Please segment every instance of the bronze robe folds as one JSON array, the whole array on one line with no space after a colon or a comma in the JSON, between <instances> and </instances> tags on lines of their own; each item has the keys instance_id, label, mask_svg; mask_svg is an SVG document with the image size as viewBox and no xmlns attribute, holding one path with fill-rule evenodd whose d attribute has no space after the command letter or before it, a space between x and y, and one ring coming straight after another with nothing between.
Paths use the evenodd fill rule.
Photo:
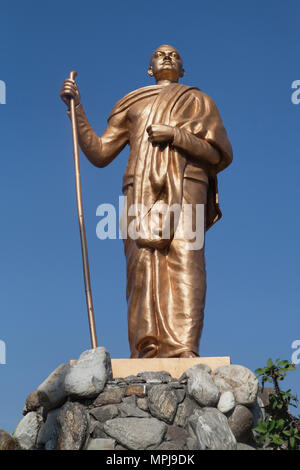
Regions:
<instances>
[{"instance_id":1,"label":"bronze robe folds","mask_svg":"<svg viewBox=\"0 0 300 470\"><path fill-rule=\"evenodd\" d=\"M232 159L231 146L219 114L213 100L196 88L175 83L164 87L159 85L145 87L128 94L115 105L109 118L109 125L100 139L89 125L81 106L76 109L80 145L83 151L92 163L100 167L108 165L128 142L131 149L123 182L123 191L127 196L127 204L144 205L149 215L157 203L163 202L169 207L174 204L192 204L194 217L196 204L206 204L206 230L221 217L218 201L216 174L230 164ZM136 241L128 237L124 241L127 269L128 328L131 357L177 357L186 352L198 355L198 345L202 329L206 289L206 279L204 249L190 250L188 240L174 236L177 227L176 222L171 229L168 240L158 235L157 227L147 224L146 231ZM165 124L176 128L172 145L154 146L149 142L146 127L151 124ZM221 156L218 165L207 164L201 157L217 153Z\"/></svg>"}]
</instances>

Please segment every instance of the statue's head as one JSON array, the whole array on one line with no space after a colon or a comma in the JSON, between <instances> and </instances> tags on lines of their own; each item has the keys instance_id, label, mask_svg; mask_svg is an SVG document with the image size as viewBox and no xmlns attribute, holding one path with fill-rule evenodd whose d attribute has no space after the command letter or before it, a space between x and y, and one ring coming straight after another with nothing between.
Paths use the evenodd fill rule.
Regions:
<instances>
[{"instance_id":1,"label":"statue's head","mask_svg":"<svg viewBox=\"0 0 300 470\"><path fill-rule=\"evenodd\" d=\"M182 66L182 60L180 55L176 48L172 46L168 45L161 45L154 51L150 59L150 65L148 69L148 73L151 77L155 76L156 81L163 80L169 80L177 82L180 77L183 77L184 73L184 70Z\"/></svg>"}]
</instances>

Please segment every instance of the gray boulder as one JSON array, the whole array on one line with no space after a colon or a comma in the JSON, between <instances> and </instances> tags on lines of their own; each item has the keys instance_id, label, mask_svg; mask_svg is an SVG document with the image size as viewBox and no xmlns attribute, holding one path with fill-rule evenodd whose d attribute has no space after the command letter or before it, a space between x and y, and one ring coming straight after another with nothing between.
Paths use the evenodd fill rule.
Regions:
<instances>
[{"instance_id":1,"label":"gray boulder","mask_svg":"<svg viewBox=\"0 0 300 470\"><path fill-rule=\"evenodd\" d=\"M186 381L188 377L190 369L191 370L195 371L199 370L207 372L209 375L212 371L211 369L208 365L199 363L193 366L185 371L178 380L180 382L186 382Z\"/></svg>"},{"instance_id":2,"label":"gray boulder","mask_svg":"<svg viewBox=\"0 0 300 470\"><path fill-rule=\"evenodd\" d=\"M116 405L110 404L112 405L106 405L99 407L94 408L90 410L90 414L97 420L103 423L108 420L118 416L118 409Z\"/></svg>"},{"instance_id":3,"label":"gray boulder","mask_svg":"<svg viewBox=\"0 0 300 470\"><path fill-rule=\"evenodd\" d=\"M237 443L237 450L256 450L255 448L247 444L243 443Z\"/></svg>"},{"instance_id":4,"label":"gray boulder","mask_svg":"<svg viewBox=\"0 0 300 470\"><path fill-rule=\"evenodd\" d=\"M194 414L189 419L189 431L191 438L197 441L197 448L200 450L235 450L237 447L237 442L228 424L227 418L221 412L214 408L197 409ZM191 445L190 440L188 445Z\"/></svg>"},{"instance_id":5,"label":"gray boulder","mask_svg":"<svg viewBox=\"0 0 300 470\"><path fill-rule=\"evenodd\" d=\"M181 443L181 441L167 441L163 442L156 448L156 450L163 451L170 451L183 450L187 450L187 446L186 445Z\"/></svg>"},{"instance_id":6,"label":"gray boulder","mask_svg":"<svg viewBox=\"0 0 300 470\"><path fill-rule=\"evenodd\" d=\"M148 411L149 409L148 405L148 401L147 398L137 398L137 405L141 410Z\"/></svg>"},{"instance_id":7,"label":"gray boulder","mask_svg":"<svg viewBox=\"0 0 300 470\"><path fill-rule=\"evenodd\" d=\"M135 394L130 396L123 399L123 403L119 406L120 417L150 417L148 413L138 407L136 402L136 398Z\"/></svg>"},{"instance_id":8,"label":"gray boulder","mask_svg":"<svg viewBox=\"0 0 300 470\"><path fill-rule=\"evenodd\" d=\"M65 390L65 378L69 371L71 367L69 364L62 364L52 372L38 388L36 392L41 392L38 398L47 397L41 402L42 406L47 406L47 409L53 409L58 407L62 405L65 401L67 397ZM43 402L47 399L47 403Z\"/></svg>"},{"instance_id":9,"label":"gray boulder","mask_svg":"<svg viewBox=\"0 0 300 470\"><path fill-rule=\"evenodd\" d=\"M264 420L266 415L264 407L264 404L261 398L258 395L257 399L254 404L250 407L253 417L253 427L259 426L258 425L258 420L261 419L262 421Z\"/></svg>"},{"instance_id":10,"label":"gray boulder","mask_svg":"<svg viewBox=\"0 0 300 470\"><path fill-rule=\"evenodd\" d=\"M138 372L137 377L138 377L144 380L148 383L169 383L172 379L171 375L167 372L166 371L150 372L148 371Z\"/></svg>"},{"instance_id":11,"label":"gray boulder","mask_svg":"<svg viewBox=\"0 0 300 470\"><path fill-rule=\"evenodd\" d=\"M235 397L237 404L246 405L252 405L256 400L258 389L258 381L254 374L248 368L238 365L228 365L226 366L222 366L216 369L212 372L212 376L220 392L232 391Z\"/></svg>"},{"instance_id":12,"label":"gray boulder","mask_svg":"<svg viewBox=\"0 0 300 470\"><path fill-rule=\"evenodd\" d=\"M15 431L13 436L19 443L21 448L25 450L30 450L35 448L39 431L42 424L42 419L40 415L32 411L27 414L19 423Z\"/></svg>"},{"instance_id":13,"label":"gray boulder","mask_svg":"<svg viewBox=\"0 0 300 470\"><path fill-rule=\"evenodd\" d=\"M242 405L237 405L236 407L228 419L229 426L233 433L237 441L243 443L243 442L247 443L247 442L251 437L251 431L253 424L253 416L251 411L246 407Z\"/></svg>"},{"instance_id":14,"label":"gray boulder","mask_svg":"<svg viewBox=\"0 0 300 470\"><path fill-rule=\"evenodd\" d=\"M94 421L92 426L90 426L89 433L90 431L91 438L109 438L109 437L104 431L104 423L102 423L98 421Z\"/></svg>"},{"instance_id":15,"label":"gray boulder","mask_svg":"<svg viewBox=\"0 0 300 470\"><path fill-rule=\"evenodd\" d=\"M95 407L104 405L113 404L117 404L121 403L123 397L125 392L125 389L120 388L116 387L108 387L110 388L106 388L103 392L101 392L95 400L93 404Z\"/></svg>"},{"instance_id":16,"label":"gray boulder","mask_svg":"<svg viewBox=\"0 0 300 470\"><path fill-rule=\"evenodd\" d=\"M103 390L107 380L112 378L111 360L108 351L103 347L100 347L88 350L82 353L78 360L70 369L65 379L65 390L67 395L78 398L95 398Z\"/></svg>"},{"instance_id":17,"label":"gray boulder","mask_svg":"<svg viewBox=\"0 0 300 470\"><path fill-rule=\"evenodd\" d=\"M189 435L187 431L181 427L174 425L169 425L168 428L167 432L165 436L165 441L168 441L176 444L176 446L180 448L179 450L184 448L186 446L186 442Z\"/></svg>"},{"instance_id":18,"label":"gray boulder","mask_svg":"<svg viewBox=\"0 0 300 470\"><path fill-rule=\"evenodd\" d=\"M233 392L229 391L226 391L221 394L217 407L219 411L225 414L234 409L236 403L235 398Z\"/></svg>"},{"instance_id":19,"label":"gray boulder","mask_svg":"<svg viewBox=\"0 0 300 470\"><path fill-rule=\"evenodd\" d=\"M114 450L115 448L115 441L114 439L96 438L94 439L90 439L86 448L86 450Z\"/></svg>"},{"instance_id":20,"label":"gray boulder","mask_svg":"<svg viewBox=\"0 0 300 470\"><path fill-rule=\"evenodd\" d=\"M49 409L51 408L51 404L46 393L40 390L35 390L28 395L26 399L25 412L22 414L25 414L31 411L36 411L41 407L45 407L43 408Z\"/></svg>"},{"instance_id":21,"label":"gray boulder","mask_svg":"<svg viewBox=\"0 0 300 470\"><path fill-rule=\"evenodd\" d=\"M58 426L59 428L57 445L56 450L79 450L83 448L89 428L88 414L84 407L80 404L75 402L67 402L61 409L57 417Z\"/></svg>"},{"instance_id":22,"label":"gray boulder","mask_svg":"<svg viewBox=\"0 0 300 470\"><path fill-rule=\"evenodd\" d=\"M174 421L174 424L185 428L187 425L189 417L193 414L195 410L201 408L195 400L187 396L186 397L183 402L179 404L177 410Z\"/></svg>"},{"instance_id":23,"label":"gray boulder","mask_svg":"<svg viewBox=\"0 0 300 470\"><path fill-rule=\"evenodd\" d=\"M158 446L162 441L167 429L167 425L154 418L136 418L131 417L127 418L117 418L107 421L104 426L104 431L122 445L132 450L141 450L146 449L151 446Z\"/></svg>"},{"instance_id":24,"label":"gray boulder","mask_svg":"<svg viewBox=\"0 0 300 470\"><path fill-rule=\"evenodd\" d=\"M48 451L56 448L57 441L59 428L58 429L57 417L59 413L60 409L56 409L48 412L46 422L42 426L40 430L38 435L37 442L38 447L45 445Z\"/></svg>"},{"instance_id":25,"label":"gray boulder","mask_svg":"<svg viewBox=\"0 0 300 470\"><path fill-rule=\"evenodd\" d=\"M215 406L218 402L220 395L220 393L212 378L210 374L197 366L194 366L186 371L186 375L188 379L187 386L189 395L193 397L201 406Z\"/></svg>"},{"instance_id":26,"label":"gray boulder","mask_svg":"<svg viewBox=\"0 0 300 470\"><path fill-rule=\"evenodd\" d=\"M155 417L166 422L166 423L171 424L173 421L176 413L179 400L176 393L174 389L169 388L168 385L163 385L159 385L153 386L150 390L148 394L148 402L150 413Z\"/></svg>"}]
</instances>

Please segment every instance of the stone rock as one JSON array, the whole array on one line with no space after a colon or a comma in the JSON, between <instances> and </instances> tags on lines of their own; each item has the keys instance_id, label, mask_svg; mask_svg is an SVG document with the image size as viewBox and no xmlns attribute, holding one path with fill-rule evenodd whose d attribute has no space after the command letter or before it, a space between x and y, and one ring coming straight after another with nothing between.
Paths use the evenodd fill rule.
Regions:
<instances>
[{"instance_id":1,"label":"stone rock","mask_svg":"<svg viewBox=\"0 0 300 470\"><path fill-rule=\"evenodd\" d=\"M155 417L164 421L169 424L173 422L177 409L178 403L178 399L175 391L166 385L156 385L149 390L148 397L148 402L150 413Z\"/></svg>"},{"instance_id":2,"label":"stone rock","mask_svg":"<svg viewBox=\"0 0 300 470\"><path fill-rule=\"evenodd\" d=\"M174 425L169 425L168 428L165 438L166 441L176 442L176 446L180 447L181 448L177 450L181 450L185 447L187 439L189 435L187 431L181 427Z\"/></svg>"},{"instance_id":3,"label":"stone rock","mask_svg":"<svg viewBox=\"0 0 300 470\"><path fill-rule=\"evenodd\" d=\"M178 380L181 385L183 385L187 384L187 377L185 376L185 372Z\"/></svg>"},{"instance_id":4,"label":"stone rock","mask_svg":"<svg viewBox=\"0 0 300 470\"><path fill-rule=\"evenodd\" d=\"M97 423L99 423L91 414L89 417L89 428L88 432L91 436L93 432Z\"/></svg>"},{"instance_id":5,"label":"stone rock","mask_svg":"<svg viewBox=\"0 0 300 470\"><path fill-rule=\"evenodd\" d=\"M146 385L142 385L132 384L127 387L125 392L125 396L135 395L142 398L146 396L147 392L146 387Z\"/></svg>"},{"instance_id":6,"label":"stone rock","mask_svg":"<svg viewBox=\"0 0 300 470\"><path fill-rule=\"evenodd\" d=\"M266 415L264 408L265 405L264 404L261 398L258 395L257 399L254 404L250 407L253 417L253 427L259 426L258 425L258 421L259 419L264 420Z\"/></svg>"},{"instance_id":7,"label":"stone rock","mask_svg":"<svg viewBox=\"0 0 300 470\"><path fill-rule=\"evenodd\" d=\"M113 439L98 438L94 439L90 439L86 448L86 450L114 450L115 448L115 440Z\"/></svg>"},{"instance_id":8,"label":"stone rock","mask_svg":"<svg viewBox=\"0 0 300 470\"><path fill-rule=\"evenodd\" d=\"M186 374L188 378L187 387L189 395L193 397L201 406L211 407L216 405L219 399L220 393L212 378L210 374L204 370L198 367L198 365L187 370Z\"/></svg>"},{"instance_id":9,"label":"stone rock","mask_svg":"<svg viewBox=\"0 0 300 470\"><path fill-rule=\"evenodd\" d=\"M244 443L237 443L237 450L256 450L255 448L251 446Z\"/></svg>"},{"instance_id":10,"label":"stone rock","mask_svg":"<svg viewBox=\"0 0 300 470\"><path fill-rule=\"evenodd\" d=\"M185 371L178 380L181 383L186 383L188 378L188 374L190 370L196 371L199 370L207 372L209 375L212 371L211 369L208 365L199 363L193 366Z\"/></svg>"},{"instance_id":11,"label":"stone rock","mask_svg":"<svg viewBox=\"0 0 300 470\"><path fill-rule=\"evenodd\" d=\"M130 417L126 418L117 418L107 421L104 426L104 431L122 445L132 450L141 450L146 449L151 446L157 446L161 443L167 428L166 424L154 418L137 418Z\"/></svg>"},{"instance_id":12,"label":"stone rock","mask_svg":"<svg viewBox=\"0 0 300 470\"><path fill-rule=\"evenodd\" d=\"M172 379L171 375L167 372L165 371L153 372L145 371L141 371L143 372L139 372L137 376L140 378L144 379L147 383L169 383Z\"/></svg>"},{"instance_id":13,"label":"stone rock","mask_svg":"<svg viewBox=\"0 0 300 470\"><path fill-rule=\"evenodd\" d=\"M39 432L39 430L42 424L42 419L37 413L32 411L27 414L19 423L15 431L13 436L19 443L21 448L25 450L29 450L34 449L37 441L37 437Z\"/></svg>"},{"instance_id":14,"label":"stone rock","mask_svg":"<svg viewBox=\"0 0 300 470\"><path fill-rule=\"evenodd\" d=\"M46 407L44 408L49 409L51 408L51 404L46 393L43 391L39 390L35 390L28 395L26 399L26 403L25 407L26 413L37 410L41 407Z\"/></svg>"},{"instance_id":15,"label":"stone rock","mask_svg":"<svg viewBox=\"0 0 300 470\"><path fill-rule=\"evenodd\" d=\"M97 348L88 350L82 353L78 360L70 369L65 379L65 387L66 393L70 396L78 398L95 398L103 389L108 379L112 378L111 360L108 351L103 347L99 347Z\"/></svg>"},{"instance_id":16,"label":"stone rock","mask_svg":"<svg viewBox=\"0 0 300 470\"><path fill-rule=\"evenodd\" d=\"M141 409L145 411L149 411L148 402L147 398L137 398L137 406Z\"/></svg>"},{"instance_id":17,"label":"stone rock","mask_svg":"<svg viewBox=\"0 0 300 470\"><path fill-rule=\"evenodd\" d=\"M169 441L167 442L162 442L156 449L156 450L163 451L167 450L168 451L181 450L185 450L187 449L186 445L181 443L181 441Z\"/></svg>"},{"instance_id":18,"label":"stone rock","mask_svg":"<svg viewBox=\"0 0 300 470\"><path fill-rule=\"evenodd\" d=\"M222 366L216 369L212 372L212 376L220 392L232 391L235 397L237 404L246 405L250 405L254 403L256 399L258 390L258 381L254 374L248 368L238 365L229 365L225 366Z\"/></svg>"},{"instance_id":19,"label":"stone rock","mask_svg":"<svg viewBox=\"0 0 300 470\"><path fill-rule=\"evenodd\" d=\"M98 397L94 400L93 404L95 407L104 405L113 404L117 404L121 403L124 394L124 390L122 388L118 387L114 387L112 388L108 388L106 389L98 395Z\"/></svg>"},{"instance_id":20,"label":"stone rock","mask_svg":"<svg viewBox=\"0 0 300 470\"><path fill-rule=\"evenodd\" d=\"M130 396L123 399L123 403L119 406L120 417L139 417L143 418L150 417L148 413L147 412L142 410L138 407L137 406L136 402L136 398L135 394Z\"/></svg>"},{"instance_id":21,"label":"stone rock","mask_svg":"<svg viewBox=\"0 0 300 470\"><path fill-rule=\"evenodd\" d=\"M236 450L237 446L236 440L230 428L226 416L215 408L209 408L198 409L189 419L189 432L192 438L196 439L198 449L203 450L207 449L210 450Z\"/></svg>"},{"instance_id":22,"label":"stone rock","mask_svg":"<svg viewBox=\"0 0 300 470\"><path fill-rule=\"evenodd\" d=\"M179 380L172 379L172 381L168 384L170 388L179 389L183 389L184 385L184 384L178 381Z\"/></svg>"},{"instance_id":23,"label":"stone rock","mask_svg":"<svg viewBox=\"0 0 300 470\"><path fill-rule=\"evenodd\" d=\"M52 450L56 448L59 430L57 421L57 417L59 413L60 409L56 409L48 412L46 422L42 426L40 430L38 435L37 442L38 447L42 446L47 444L47 449Z\"/></svg>"},{"instance_id":24,"label":"stone rock","mask_svg":"<svg viewBox=\"0 0 300 470\"><path fill-rule=\"evenodd\" d=\"M78 450L82 449L85 443L87 431L89 427L88 414L84 407L80 404L75 402L68 402L61 408L57 418L59 429L59 433L56 450Z\"/></svg>"},{"instance_id":25,"label":"stone rock","mask_svg":"<svg viewBox=\"0 0 300 470\"><path fill-rule=\"evenodd\" d=\"M58 407L62 405L65 401L67 397L64 386L65 378L69 371L71 367L69 364L61 364L58 368L53 371L38 388L37 391L42 392L47 396L48 404L48 409L53 409Z\"/></svg>"},{"instance_id":26,"label":"stone rock","mask_svg":"<svg viewBox=\"0 0 300 470\"><path fill-rule=\"evenodd\" d=\"M188 437L187 440L187 446L188 450L200 450L199 447L199 446L198 442L196 438Z\"/></svg>"},{"instance_id":27,"label":"stone rock","mask_svg":"<svg viewBox=\"0 0 300 470\"><path fill-rule=\"evenodd\" d=\"M236 403L234 395L231 391L226 391L221 394L221 395L217 406L218 410L225 414L232 410L235 406Z\"/></svg>"},{"instance_id":28,"label":"stone rock","mask_svg":"<svg viewBox=\"0 0 300 470\"><path fill-rule=\"evenodd\" d=\"M251 435L251 431L253 424L253 416L251 411L246 407L242 405L237 405L236 407L228 419L229 426L238 442L247 442Z\"/></svg>"},{"instance_id":29,"label":"stone rock","mask_svg":"<svg viewBox=\"0 0 300 470\"><path fill-rule=\"evenodd\" d=\"M97 420L103 423L108 420L115 418L118 414L118 410L117 406L112 404L113 405L105 405L100 407L94 408L90 410L90 414Z\"/></svg>"},{"instance_id":30,"label":"stone rock","mask_svg":"<svg viewBox=\"0 0 300 470\"><path fill-rule=\"evenodd\" d=\"M259 387L258 392L258 397L261 401L263 406L265 407L269 405L269 399L270 395L274 394L275 392L273 387L264 387L262 390L262 387Z\"/></svg>"},{"instance_id":31,"label":"stone rock","mask_svg":"<svg viewBox=\"0 0 300 470\"><path fill-rule=\"evenodd\" d=\"M3 430L0 430L0 451L3 450L19 450L20 448L17 440L13 438L10 434Z\"/></svg>"},{"instance_id":32,"label":"stone rock","mask_svg":"<svg viewBox=\"0 0 300 470\"><path fill-rule=\"evenodd\" d=\"M134 375L130 375L130 376L125 377L125 379L124 379L127 384L135 384L139 383L139 384L147 382L145 380L139 377Z\"/></svg>"},{"instance_id":33,"label":"stone rock","mask_svg":"<svg viewBox=\"0 0 300 470\"><path fill-rule=\"evenodd\" d=\"M187 396L186 397L182 403L178 405L177 412L174 421L174 425L180 426L182 427L186 427L188 422L189 417L193 414L195 410L200 408L198 404L191 398Z\"/></svg>"},{"instance_id":34,"label":"stone rock","mask_svg":"<svg viewBox=\"0 0 300 470\"><path fill-rule=\"evenodd\" d=\"M174 388L175 393L177 397L178 403L182 403L186 395L186 391L183 389L176 388L175 390Z\"/></svg>"},{"instance_id":35,"label":"stone rock","mask_svg":"<svg viewBox=\"0 0 300 470\"><path fill-rule=\"evenodd\" d=\"M124 378L112 378L107 381L107 385L108 387L111 386L119 385L124 386L122 385L127 385Z\"/></svg>"},{"instance_id":36,"label":"stone rock","mask_svg":"<svg viewBox=\"0 0 300 470\"><path fill-rule=\"evenodd\" d=\"M108 438L109 436L105 433L104 428L104 423L102 423L98 421L94 421L93 424L92 426L91 424L89 431L92 438Z\"/></svg>"},{"instance_id":37,"label":"stone rock","mask_svg":"<svg viewBox=\"0 0 300 470\"><path fill-rule=\"evenodd\" d=\"M115 450L119 450L123 451L124 450L128 450L128 449L121 445L117 444L116 443Z\"/></svg>"}]
</instances>

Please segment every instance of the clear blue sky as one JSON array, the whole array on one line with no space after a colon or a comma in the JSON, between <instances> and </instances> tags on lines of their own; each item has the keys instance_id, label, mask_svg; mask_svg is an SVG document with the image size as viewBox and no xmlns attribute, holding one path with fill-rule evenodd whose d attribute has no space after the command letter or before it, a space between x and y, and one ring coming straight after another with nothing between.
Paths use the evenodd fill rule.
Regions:
<instances>
[{"instance_id":1,"label":"clear blue sky","mask_svg":"<svg viewBox=\"0 0 300 470\"><path fill-rule=\"evenodd\" d=\"M220 177L220 200L224 218L207 233L208 288L204 330L200 351L203 356L231 355L232 363L242 364L253 370L264 365L268 357L291 359L291 341L300 339L299 316L299 155L300 107L291 103L291 83L300 77L299 45L300 41L299 19L300 5L298 0L192 1L127 1L101 2L97 0L52 2L2 0L1 4L0 77L7 84L7 105L0 105L0 164L1 258L0 337L7 345L7 365L0 365L0 427L12 431L21 415L26 396L57 366L79 356L90 344L83 284L80 243L76 210L71 131L65 108L59 97L59 87L72 69L78 70L78 83L88 118L99 135L104 131L107 117L115 102L129 91L152 83L146 73L150 54L161 43L170 43L181 51L186 71L184 83L197 86L216 101L234 149L234 162ZM99 342L109 350L112 357L128 357L125 288L125 262L121 240L100 241L96 236L96 207L102 203L117 203L129 151L125 151L106 169L96 169L81 155L82 183L93 294ZM300 392L300 368L291 374L286 386Z\"/></svg>"}]
</instances>

